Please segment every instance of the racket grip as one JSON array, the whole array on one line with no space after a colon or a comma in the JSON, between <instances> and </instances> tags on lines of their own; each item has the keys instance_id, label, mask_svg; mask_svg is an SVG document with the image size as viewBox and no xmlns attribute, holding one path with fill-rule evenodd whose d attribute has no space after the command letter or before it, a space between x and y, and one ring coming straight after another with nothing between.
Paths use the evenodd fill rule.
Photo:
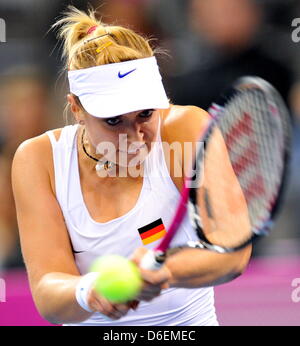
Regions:
<instances>
[{"instance_id":1,"label":"racket grip","mask_svg":"<svg viewBox=\"0 0 300 346\"><path fill-rule=\"evenodd\" d=\"M159 252L155 252L151 250L149 250L143 257L140 263L140 267L143 269L152 270L159 270L163 265L164 264L165 256L164 254Z\"/></svg>"}]
</instances>

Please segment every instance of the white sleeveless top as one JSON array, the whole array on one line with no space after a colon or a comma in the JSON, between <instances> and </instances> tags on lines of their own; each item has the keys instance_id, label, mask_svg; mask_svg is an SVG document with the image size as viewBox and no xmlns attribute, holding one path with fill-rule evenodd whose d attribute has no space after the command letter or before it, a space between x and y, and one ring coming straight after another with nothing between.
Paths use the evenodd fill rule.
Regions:
<instances>
[{"instance_id":1,"label":"white sleeveless top","mask_svg":"<svg viewBox=\"0 0 300 346\"><path fill-rule=\"evenodd\" d=\"M147 238L150 242L144 245L140 234L141 230L154 228L150 225L163 224L166 229L169 227L180 195L170 176L165 160L160 134L158 134L156 143L144 161L144 175L142 188L135 206L124 215L104 223L96 222L90 215L84 201L81 188L78 164L77 149L77 133L78 125L72 125L63 127L59 140L56 140L52 131L47 132L52 145L55 175L56 196L62 211L74 251L75 260L81 274L87 273L91 264L97 257L109 254L118 254L128 258L136 248L143 246L152 250L160 240L151 241L152 238ZM130 310L127 315L118 320L111 320L99 313L94 313L89 319L75 325L124 326L135 326L139 325L154 326L185 326L218 325L214 305L214 292L212 287L191 289L183 288L171 288L163 290L160 296L149 302L140 302L136 311ZM183 244L190 240L196 240L197 238L187 216L186 216L180 228L170 246ZM112 200L118 196L112 196Z\"/></svg>"}]
</instances>

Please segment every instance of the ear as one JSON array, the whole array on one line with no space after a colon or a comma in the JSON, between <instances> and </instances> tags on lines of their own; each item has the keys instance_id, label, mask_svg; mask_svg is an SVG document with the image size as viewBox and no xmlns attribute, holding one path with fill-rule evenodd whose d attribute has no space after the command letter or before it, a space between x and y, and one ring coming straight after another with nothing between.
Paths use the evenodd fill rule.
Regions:
<instances>
[{"instance_id":1,"label":"ear","mask_svg":"<svg viewBox=\"0 0 300 346\"><path fill-rule=\"evenodd\" d=\"M79 105L77 103L73 94L68 94L67 96L67 100L70 105L70 108L73 113L78 113L80 110Z\"/></svg>"},{"instance_id":2,"label":"ear","mask_svg":"<svg viewBox=\"0 0 300 346\"><path fill-rule=\"evenodd\" d=\"M76 101L76 100L73 94L68 94L67 97L68 103L70 104L70 108L75 118L78 123L82 122L84 119L84 115L81 108L80 107Z\"/></svg>"}]
</instances>

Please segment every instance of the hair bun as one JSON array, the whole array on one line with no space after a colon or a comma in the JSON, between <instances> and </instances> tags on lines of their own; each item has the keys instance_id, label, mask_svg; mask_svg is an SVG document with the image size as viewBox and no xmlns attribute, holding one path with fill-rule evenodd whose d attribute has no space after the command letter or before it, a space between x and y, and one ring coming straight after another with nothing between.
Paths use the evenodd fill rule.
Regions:
<instances>
[{"instance_id":1,"label":"hair bun","mask_svg":"<svg viewBox=\"0 0 300 346\"><path fill-rule=\"evenodd\" d=\"M106 64L143 58L153 56L153 51L150 46L148 40L131 30L121 26L109 26L102 23L96 18L94 10L90 9L87 13L78 9L73 6L68 6L68 10L63 13L63 17L56 22L52 27L54 28L59 27L58 37L64 40L63 51L63 56L67 61L66 65L68 69L78 69L91 67Z\"/></svg>"}]
</instances>

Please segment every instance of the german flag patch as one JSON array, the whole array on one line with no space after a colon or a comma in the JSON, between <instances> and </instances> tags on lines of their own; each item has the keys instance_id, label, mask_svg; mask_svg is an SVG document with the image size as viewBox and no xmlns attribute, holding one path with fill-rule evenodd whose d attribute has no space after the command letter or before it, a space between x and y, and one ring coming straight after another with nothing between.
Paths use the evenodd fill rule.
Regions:
<instances>
[{"instance_id":1,"label":"german flag patch","mask_svg":"<svg viewBox=\"0 0 300 346\"><path fill-rule=\"evenodd\" d=\"M163 223L161 218L149 224L138 229L141 238L144 245L146 245L156 241L162 238L166 233L165 227Z\"/></svg>"}]
</instances>

